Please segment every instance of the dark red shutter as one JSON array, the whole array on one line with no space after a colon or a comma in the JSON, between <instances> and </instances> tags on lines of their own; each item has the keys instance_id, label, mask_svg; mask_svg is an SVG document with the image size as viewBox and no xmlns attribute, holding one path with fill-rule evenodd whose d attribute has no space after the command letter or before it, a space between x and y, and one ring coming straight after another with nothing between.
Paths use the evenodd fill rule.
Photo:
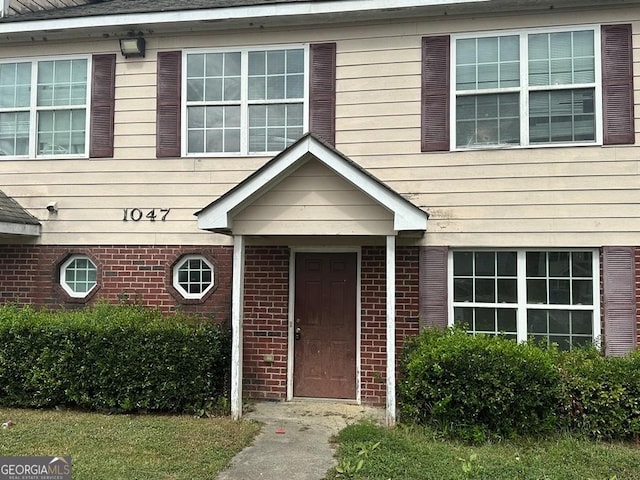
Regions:
<instances>
[{"instance_id":1,"label":"dark red shutter","mask_svg":"<svg viewBox=\"0 0 640 480\"><path fill-rule=\"evenodd\" d=\"M336 43L326 43L324 44L314 44L310 45L310 126L310 131L318 136L331 145L335 145L336 86Z\"/></svg>"},{"instance_id":2,"label":"dark red shutter","mask_svg":"<svg viewBox=\"0 0 640 480\"><path fill-rule=\"evenodd\" d=\"M613 246L603 248L603 275L604 343L606 355L623 355L633 350L636 345L636 323L635 260L634 256L635 252L634 247L623 247Z\"/></svg>"},{"instance_id":3,"label":"dark red shutter","mask_svg":"<svg viewBox=\"0 0 640 480\"><path fill-rule=\"evenodd\" d=\"M114 137L115 84L115 76L116 54L102 54L92 56L91 92L89 150L89 156L106 158L113 157L114 153L113 141Z\"/></svg>"},{"instance_id":4,"label":"dark red shutter","mask_svg":"<svg viewBox=\"0 0 640 480\"><path fill-rule=\"evenodd\" d=\"M450 36L434 36L422 38L421 131L421 148L423 152L436 151L448 151L450 146L449 109L450 103Z\"/></svg>"},{"instance_id":5,"label":"dark red shutter","mask_svg":"<svg viewBox=\"0 0 640 480\"><path fill-rule=\"evenodd\" d=\"M603 117L604 145L623 144L631 144L635 143L634 120L633 71L632 33L630 23L619 25L605 25L601 26L602 60Z\"/></svg>"},{"instance_id":6,"label":"dark red shutter","mask_svg":"<svg viewBox=\"0 0 640 480\"><path fill-rule=\"evenodd\" d=\"M446 328L448 324L447 272L448 258L448 251L447 247L420 247L419 272L419 306L420 322L421 328L428 327L439 327Z\"/></svg>"},{"instance_id":7,"label":"dark red shutter","mask_svg":"<svg viewBox=\"0 0 640 480\"><path fill-rule=\"evenodd\" d=\"M156 129L156 154L157 158L170 157L181 157L181 73L182 51L172 51L170 52L159 52L157 59L157 106Z\"/></svg>"}]
</instances>

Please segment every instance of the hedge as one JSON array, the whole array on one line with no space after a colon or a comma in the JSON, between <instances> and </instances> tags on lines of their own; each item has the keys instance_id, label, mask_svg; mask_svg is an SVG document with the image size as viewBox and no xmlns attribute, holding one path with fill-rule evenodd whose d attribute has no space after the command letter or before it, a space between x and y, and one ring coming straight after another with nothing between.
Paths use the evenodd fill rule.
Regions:
<instances>
[{"instance_id":1,"label":"hedge","mask_svg":"<svg viewBox=\"0 0 640 480\"><path fill-rule=\"evenodd\" d=\"M98 304L94 307L76 311L49 312L28 307L0 306L0 405L17 407L51 407L62 406L93 410L117 412L148 411L175 412L197 412L225 401L230 370L230 340L227 332L211 322L198 321L177 315L164 317L159 311L136 306Z\"/></svg>"},{"instance_id":2,"label":"hedge","mask_svg":"<svg viewBox=\"0 0 640 480\"><path fill-rule=\"evenodd\" d=\"M500 336L469 335L461 329L428 329L408 343L401 360L398 390L402 421L429 424L451 436L475 442L507 437L542 433L557 430L568 431L598 439L640 439L640 351L624 357L604 357L594 347L565 352L528 343L518 343Z\"/></svg>"},{"instance_id":3,"label":"hedge","mask_svg":"<svg viewBox=\"0 0 640 480\"><path fill-rule=\"evenodd\" d=\"M422 423L428 423L453 436L473 441L544 432L552 429L556 423L555 412L560 390L559 383L560 375L550 356L540 348L499 337L471 336L459 329L440 330L428 329L409 345L401 365L401 380L398 387L402 419Z\"/></svg>"},{"instance_id":4,"label":"hedge","mask_svg":"<svg viewBox=\"0 0 640 480\"><path fill-rule=\"evenodd\" d=\"M562 386L563 392L560 413L566 428L599 439L611 440L616 439L640 439L640 350L623 357L604 357L594 349L587 349L559 355L559 368L563 377Z\"/></svg>"}]
</instances>

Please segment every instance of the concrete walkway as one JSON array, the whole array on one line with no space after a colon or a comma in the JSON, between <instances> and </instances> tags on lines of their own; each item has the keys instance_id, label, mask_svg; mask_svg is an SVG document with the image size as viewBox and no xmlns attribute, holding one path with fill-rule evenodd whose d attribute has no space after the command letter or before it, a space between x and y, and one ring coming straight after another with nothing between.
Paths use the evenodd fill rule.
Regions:
<instances>
[{"instance_id":1,"label":"concrete walkway","mask_svg":"<svg viewBox=\"0 0 640 480\"><path fill-rule=\"evenodd\" d=\"M384 419L384 410L356 405L325 401L296 400L291 402L259 402L252 406L251 411L245 413L245 418L253 419L264 424L261 432L256 438L253 444L242 451L233 459L230 467L218 476L218 480L320 480L324 478L328 470L336 465L333 448L330 442L332 436L348 425L362 419L369 419L382 423Z\"/></svg>"}]
</instances>

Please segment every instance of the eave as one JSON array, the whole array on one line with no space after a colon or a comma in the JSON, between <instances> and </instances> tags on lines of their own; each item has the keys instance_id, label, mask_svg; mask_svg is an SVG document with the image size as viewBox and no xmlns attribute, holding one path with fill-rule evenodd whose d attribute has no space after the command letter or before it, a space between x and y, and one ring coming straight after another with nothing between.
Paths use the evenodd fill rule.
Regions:
<instances>
[{"instance_id":1,"label":"eave","mask_svg":"<svg viewBox=\"0 0 640 480\"><path fill-rule=\"evenodd\" d=\"M69 14L43 19L30 20L29 13L22 18L7 18L0 21L0 42L62 38L101 37L124 34L132 29L149 33L223 30L345 23L356 23L362 21L385 21L391 19L461 15L476 15L515 12L519 13L577 8L582 9L604 7L611 8L640 5L640 0L409 0L396 0L385 2L378 0L330 0L326 1L307 1L197 9L179 9L157 12L112 13L76 16L71 9Z\"/></svg>"}]
</instances>

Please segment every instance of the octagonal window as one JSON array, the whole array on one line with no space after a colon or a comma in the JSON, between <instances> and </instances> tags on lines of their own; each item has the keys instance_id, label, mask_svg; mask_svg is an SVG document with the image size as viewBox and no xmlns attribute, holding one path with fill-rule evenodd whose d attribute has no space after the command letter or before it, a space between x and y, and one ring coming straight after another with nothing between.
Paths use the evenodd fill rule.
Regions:
<instances>
[{"instance_id":1,"label":"octagonal window","mask_svg":"<svg viewBox=\"0 0 640 480\"><path fill-rule=\"evenodd\" d=\"M175 264L173 274L173 286L184 298L191 299L201 299L214 285L214 267L207 259L202 256L196 255L188 255L183 257Z\"/></svg>"},{"instance_id":2,"label":"octagonal window","mask_svg":"<svg viewBox=\"0 0 640 480\"><path fill-rule=\"evenodd\" d=\"M97 267L89 258L83 255L73 255L61 265L60 272L60 284L67 294L74 298L85 298L94 289L97 283Z\"/></svg>"}]
</instances>

